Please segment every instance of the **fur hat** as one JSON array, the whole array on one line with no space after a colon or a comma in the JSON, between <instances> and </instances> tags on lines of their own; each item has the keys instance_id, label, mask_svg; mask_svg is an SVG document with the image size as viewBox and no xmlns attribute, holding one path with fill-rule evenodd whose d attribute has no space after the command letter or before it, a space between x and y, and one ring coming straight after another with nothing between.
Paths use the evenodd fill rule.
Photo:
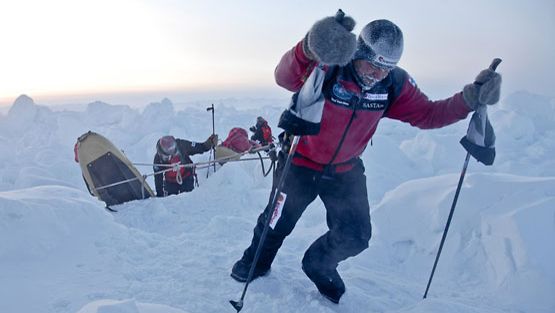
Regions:
<instances>
[{"instance_id":1,"label":"fur hat","mask_svg":"<svg viewBox=\"0 0 555 313\"><path fill-rule=\"evenodd\" d=\"M362 30L358 38L357 47L353 59L364 59L381 68L390 69L394 68L398 62L403 52L403 35L401 29L391 21L382 19L373 21L366 25Z\"/></svg>"}]
</instances>

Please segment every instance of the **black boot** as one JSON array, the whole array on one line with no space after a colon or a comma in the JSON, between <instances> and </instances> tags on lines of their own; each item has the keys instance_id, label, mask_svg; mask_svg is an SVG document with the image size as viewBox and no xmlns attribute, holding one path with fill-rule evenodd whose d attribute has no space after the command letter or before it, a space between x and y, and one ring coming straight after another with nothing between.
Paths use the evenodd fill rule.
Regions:
<instances>
[{"instance_id":1,"label":"black boot","mask_svg":"<svg viewBox=\"0 0 555 313\"><path fill-rule=\"evenodd\" d=\"M338 304L341 297L345 292L345 285L339 274L335 269L330 271L320 272L309 268L303 264L302 268L305 273L309 278L316 286L320 293L329 300L337 304Z\"/></svg>"},{"instance_id":2,"label":"black boot","mask_svg":"<svg viewBox=\"0 0 555 313\"><path fill-rule=\"evenodd\" d=\"M234 279L239 282L247 282L248 276L251 266L251 262L245 260L245 258L242 258L235 263L232 269L230 276ZM255 267L252 279L253 280L259 277L268 275L270 271L270 267L259 267Z\"/></svg>"},{"instance_id":3,"label":"black boot","mask_svg":"<svg viewBox=\"0 0 555 313\"><path fill-rule=\"evenodd\" d=\"M259 216L257 224L253 232L253 237L249 246L244 252L242 258L235 263L231 272L231 277L240 282L247 282L249 271L259 244L260 237L263 232L265 217L264 213ZM283 240L283 237L279 240L273 240L269 234L259 254L258 261L254 270L252 280L268 274L272 263Z\"/></svg>"}]
</instances>

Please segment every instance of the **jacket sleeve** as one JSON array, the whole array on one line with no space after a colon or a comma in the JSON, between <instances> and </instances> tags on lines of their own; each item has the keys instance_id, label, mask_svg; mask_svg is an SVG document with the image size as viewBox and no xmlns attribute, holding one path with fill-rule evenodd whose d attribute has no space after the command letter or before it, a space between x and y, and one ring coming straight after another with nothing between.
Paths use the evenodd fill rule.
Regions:
<instances>
[{"instance_id":1,"label":"jacket sleeve","mask_svg":"<svg viewBox=\"0 0 555 313\"><path fill-rule=\"evenodd\" d=\"M421 91L407 74L404 79L404 82L399 95L388 110L385 115L387 117L409 123L413 126L423 129L429 129L438 128L452 124L467 117L471 110L466 104L464 100L461 92L458 93L447 99L436 101L432 101Z\"/></svg>"},{"instance_id":2,"label":"jacket sleeve","mask_svg":"<svg viewBox=\"0 0 555 313\"><path fill-rule=\"evenodd\" d=\"M276 83L280 86L290 91L295 92L299 91L313 69L317 64L317 62L307 58L302 47L302 40L297 45L283 55L274 72Z\"/></svg>"},{"instance_id":3,"label":"jacket sleeve","mask_svg":"<svg viewBox=\"0 0 555 313\"><path fill-rule=\"evenodd\" d=\"M156 193L157 197L162 197L164 196L163 187L163 175L164 174L160 173L154 175ZM163 170L164 168L157 166L156 164L160 164L162 162L161 161L156 153L154 159L153 164L155 164L153 167L153 171L156 172Z\"/></svg>"},{"instance_id":4,"label":"jacket sleeve","mask_svg":"<svg viewBox=\"0 0 555 313\"><path fill-rule=\"evenodd\" d=\"M187 155L193 155L203 153L210 150L212 148L208 145L203 144L205 143L192 142L187 140L181 139L176 139L178 148L181 152L182 154Z\"/></svg>"}]
</instances>

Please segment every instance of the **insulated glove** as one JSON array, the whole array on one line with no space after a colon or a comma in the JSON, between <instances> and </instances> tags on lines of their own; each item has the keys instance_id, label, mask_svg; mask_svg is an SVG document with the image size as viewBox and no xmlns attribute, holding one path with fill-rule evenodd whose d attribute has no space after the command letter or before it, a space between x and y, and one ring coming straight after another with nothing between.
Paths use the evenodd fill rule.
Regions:
<instances>
[{"instance_id":1,"label":"insulated glove","mask_svg":"<svg viewBox=\"0 0 555 313\"><path fill-rule=\"evenodd\" d=\"M311 28L303 40L303 50L308 58L327 65L345 65L351 60L356 48L356 36L351 32L356 24L353 18L346 16L340 8L335 16L330 16L316 22Z\"/></svg>"},{"instance_id":2,"label":"insulated glove","mask_svg":"<svg viewBox=\"0 0 555 313\"><path fill-rule=\"evenodd\" d=\"M218 141L218 136L217 134L212 134L203 144L205 147L210 148L215 147L217 145Z\"/></svg>"},{"instance_id":3,"label":"insulated glove","mask_svg":"<svg viewBox=\"0 0 555 313\"><path fill-rule=\"evenodd\" d=\"M501 75L490 68L483 70L478 74L474 83L466 85L463 89L463 98L470 109L475 110L482 105L492 105L498 102L500 97L500 89L502 80Z\"/></svg>"}]
</instances>

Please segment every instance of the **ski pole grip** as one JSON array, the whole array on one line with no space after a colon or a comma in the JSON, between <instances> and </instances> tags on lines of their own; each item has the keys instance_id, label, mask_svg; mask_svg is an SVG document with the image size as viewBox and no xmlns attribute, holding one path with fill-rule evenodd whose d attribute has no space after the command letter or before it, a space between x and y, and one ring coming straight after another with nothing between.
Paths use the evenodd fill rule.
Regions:
<instances>
[{"instance_id":1,"label":"ski pole grip","mask_svg":"<svg viewBox=\"0 0 555 313\"><path fill-rule=\"evenodd\" d=\"M345 15L345 13L340 9L339 8L335 15L335 20L340 23L341 23Z\"/></svg>"},{"instance_id":2,"label":"ski pole grip","mask_svg":"<svg viewBox=\"0 0 555 313\"><path fill-rule=\"evenodd\" d=\"M498 66L502 61L500 58L494 58L491 63L488 69L495 71ZM478 86L484 85L483 84L483 82L475 81L474 84Z\"/></svg>"},{"instance_id":3,"label":"ski pole grip","mask_svg":"<svg viewBox=\"0 0 555 313\"><path fill-rule=\"evenodd\" d=\"M489 67L492 71L495 71L497 67L502 61L502 59L498 58L494 58L492 62Z\"/></svg>"}]
</instances>

